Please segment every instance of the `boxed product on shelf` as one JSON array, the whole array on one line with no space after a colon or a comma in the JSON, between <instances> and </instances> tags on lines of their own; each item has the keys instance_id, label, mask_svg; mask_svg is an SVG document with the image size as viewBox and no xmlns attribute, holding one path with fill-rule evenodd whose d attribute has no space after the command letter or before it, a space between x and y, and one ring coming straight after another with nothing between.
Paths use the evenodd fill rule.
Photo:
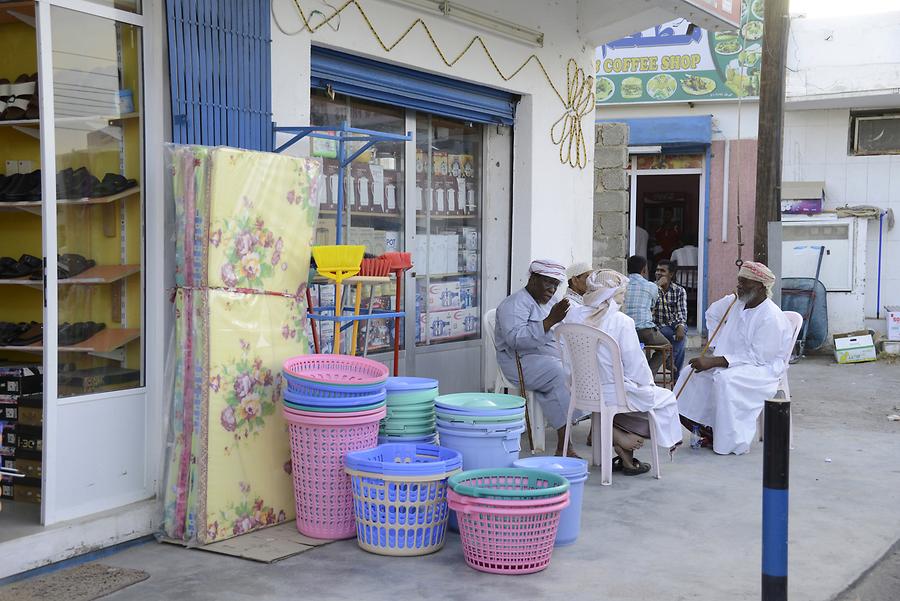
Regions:
<instances>
[{"instance_id":1,"label":"boxed product on shelf","mask_svg":"<svg viewBox=\"0 0 900 601\"><path fill-rule=\"evenodd\" d=\"M436 282L428 285L428 307L430 311L435 310L443 310L458 309L461 307L460 300L460 286L459 281L455 281Z\"/></svg>"},{"instance_id":2,"label":"boxed product on shelf","mask_svg":"<svg viewBox=\"0 0 900 601\"><path fill-rule=\"evenodd\" d=\"M37 504L41 504L41 484L39 480L24 478L26 479L16 479L8 483L4 483L2 488L3 498L10 499L17 502L23 502Z\"/></svg>"},{"instance_id":3,"label":"boxed product on shelf","mask_svg":"<svg viewBox=\"0 0 900 601\"><path fill-rule=\"evenodd\" d=\"M466 192L467 188L466 179L461 177L455 179L455 189L457 201L456 210L456 214L464 214L466 211L465 205L467 196Z\"/></svg>"},{"instance_id":4,"label":"boxed product on shelf","mask_svg":"<svg viewBox=\"0 0 900 601\"><path fill-rule=\"evenodd\" d=\"M466 197L465 214L473 214L477 213L476 198L476 185L475 180L468 180L466 186Z\"/></svg>"},{"instance_id":5,"label":"boxed product on shelf","mask_svg":"<svg viewBox=\"0 0 900 601\"><path fill-rule=\"evenodd\" d=\"M469 272L477 272L479 265L479 254L477 251L467 250L460 253L460 264L462 267L462 271Z\"/></svg>"},{"instance_id":6,"label":"boxed product on shelf","mask_svg":"<svg viewBox=\"0 0 900 601\"><path fill-rule=\"evenodd\" d=\"M453 338L470 336L479 332L480 315L479 308L474 307L467 309L463 309L453 312L451 325L452 335Z\"/></svg>"},{"instance_id":7,"label":"boxed product on shelf","mask_svg":"<svg viewBox=\"0 0 900 601\"><path fill-rule=\"evenodd\" d=\"M463 247L465 250L476 251L479 249L479 232L476 227L466 226L461 227L461 233L463 240Z\"/></svg>"},{"instance_id":8,"label":"boxed product on shelf","mask_svg":"<svg viewBox=\"0 0 900 601\"><path fill-rule=\"evenodd\" d=\"M384 186L384 212L396 213L399 209L397 201L397 193L398 185L402 186L403 182L398 177L398 172L394 170L384 170L383 180Z\"/></svg>"},{"instance_id":9,"label":"boxed product on shelf","mask_svg":"<svg viewBox=\"0 0 900 601\"><path fill-rule=\"evenodd\" d=\"M462 176L467 178L471 178L475 177L475 169L474 156L467 154L462 154L461 157L462 166L461 167L462 172Z\"/></svg>"},{"instance_id":10,"label":"boxed product on shelf","mask_svg":"<svg viewBox=\"0 0 900 601\"><path fill-rule=\"evenodd\" d=\"M456 214L458 209L457 195L458 189L455 184L455 180L447 179L446 196L447 201L446 206L446 212L449 214Z\"/></svg>"},{"instance_id":11,"label":"boxed product on shelf","mask_svg":"<svg viewBox=\"0 0 900 601\"><path fill-rule=\"evenodd\" d=\"M448 152L436 150L432 152L433 176L447 176L449 172L448 167Z\"/></svg>"},{"instance_id":12,"label":"boxed product on shelf","mask_svg":"<svg viewBox=\"0 0 900 601\"><path fill-rule=\"evenodd\" d=\"M41 453L43 449L42 432L40 428L29 426L20 425L16 430L15 434L16 450L17 457L22 450L28 453Z\"/></svg>"},{"instance_id":13,"label":"boxed product on shelf","mask_svg":"<svg viewBox=\"0 0 900 601\"><path fill-rule=\"evenodd\" d=\"M325 203L320 203L320 209L329 210L336 210L338 199L338 174L339 168L336 161L325 160L323 167L323 176L326 181L327 194Z\"/></svg>"},{"instance_id":14,"label":"boxed product on shelf","mask_svg":"<svg viewBox=\"0 0 900 601\"><path fill-rule=\"evenodd\" d=\"M17 447L17 435L16 426L14 423L0 422L0 446L5 447Z\"/></svg>"},{"instance_id":15,"label":"boxed product on shelf","mask_svg":"<svg viewBox=\"0 0 900 601\"><path fill-rule=\"evenodd\" d=\"M453 311L432 311L420 316L422 336L422 340L429 340L434 341L452 338L452 319Z\"/></svg>"},{"instance_id":16,"label":"boxed product on shelf","mask_svg":"<svg viewBox=\"0 0 900 601\"><path fill-rule=\"evenodd\" d=\"M0 421L18 421L18 404L13 401L0 401Z\"/></svg>"},{"instance_id":17,"label":"boxed product on shelf","mask_svg":"<svg viewBox=\"0 0 900 601\"><path fill-rule=\"evenodd\" d=\"M449 172L451 176L456 177L460 177L462 173L463 167L462 159L462 155L452 153L448 154L448 158Z\"/></svg>"},{"instance_id":18,"label":"boxed product on shelf","mask_svg":"<svg viewBox=\"0 0 900 601\"><path fill-rule=\"evenodd\" d=\"M379 213L385 213L385 185L384 176L385 170L381 165L369 165L370 186L371 194L371 211Z\"/></svg>"},{"instance_id":19,"label":"boxed product on shelf","mask_svg":"<svg viewBox=\"0 0 900 601\"><path fill-rule=\"evenodd\" d=\"M438 214L444 214L446 211L446 186L443 178L435 175L433 183L433 195L432 212Z\"/></svg>"},{"instance_id":20,"label":"boxed product on shelf","mask_svg":"<svg viewBox=\"0 0 900 601\"><path fill-rule=\"evenodd\" d=\"M140 385L140 370L117 367L97 367L61 373L58 385L60 393L68 395L96 393L127 388L135 387Z\"/></svg>"},{"instance_id":21,"label":"boxed product on shelf","mask_svg":"<svg viewBox=\"0 0 900 601\"><path fill-rule=\"evenodd\" d=\"M0 398L7 397L16 397L27 394L38 393L42 391L43 380L42 367L37 364L19 364L17 365L0 365Z\"/></svg>"},{"instance_id":22,"label":"boxed product on shelf","mask_svg":"<svg viewBox=\"0 0 900 601\"><path fill-rule=\"evenodd\" d=\"M385 252L395 252L400 251L400 236L398 231L384 231L384 246Z\"/></svg>"},{"instance_id":23,"label":"boxed product on shelf","mask_svg":"<svg viewBox=\"0 0 900 601\"><path fill-rule=\"evenodd\" d=\"M416 174L424 173L425 169L426 155L424 151L420 149L416 149Z\"/></svg>"},{"instance_id":24,"label":"boxed product on shelf","mask_svg":"<svg viewBox=\"0 0 900 601\"><path fill-rule=\"evenodd\" d=\"M0 479L0 498L12 500L14 497L14 493L13 480L11 477L8 477Z\"/></svg>"},{"instance_id":25,"label":"boxed product on shelf","mask_svg":"<svg viewBox=\"0 0 900 601\"><path fill-rule=\"evenodd\" d=\"M28 426L41 427L43 423L43 394L34 394L20 397L17 402L16 406L18 415L18 424Z\"/></svg>"},{"instance_id":26,"label":"boxed product on shelf","mask_svg":"<svg viewBox=\"0 0 900 601\"><path fill-rule=\"evenodd\" d=\"M8 469L15 469L27 478L40 480L42 476L42 461L38 459L30 459L11 457L2 457L0 460L0 465Z\"/></svg>"},{"instance_id":27,"label":"boxed product on shelf","mask_svg":"<svg viewBox=\"0 0 900 601\"><path fill-rule=\"evenodd\" d=\"M371 195L372 197L371 182L372 179L369 165L363 164L353 163L351 167L351 175L354 181L352 185L355 186L355 198L356 196L355 208L360 211L368 212L372 210Z\"/></svg>"},{"instance_id":28,"label":"boxed product on shelf","mask_svg":"<svg viewBox=\"0 0 900 601\"><path fill-rule=\"evenodd\" d=\"M460 306L465 309L473 307L477 305L477 286L476 277L472 276L464 276L457 279L460 286Z\"/></svg>"}]
</instances>

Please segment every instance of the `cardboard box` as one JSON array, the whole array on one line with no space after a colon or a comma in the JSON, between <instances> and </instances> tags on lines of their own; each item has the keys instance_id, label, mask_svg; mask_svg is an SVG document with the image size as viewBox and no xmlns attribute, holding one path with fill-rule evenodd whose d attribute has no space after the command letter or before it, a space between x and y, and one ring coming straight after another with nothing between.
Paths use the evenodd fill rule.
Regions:
<instances>
[{"instance_id":1,"label":"cardboard box","mask_svg":"<svg viewBox=\"0 0 900 601\"><path fill-rule=\"evenodd\" d=\"M476 251L467 250L462 252L462 259L463 271L472 273L478 271L479 263L479 253Z\"/></svg>"},{"instance_id":2,"label":"cardboard box","mask_svg":"<svg viewBox=\"0 0 900 601\"><path fill-rule=\"evenodd\" d=\"M451 338L453 334L452 329L452 319L453 311L436 311L427 313L427 323L423 329L423 336L432 341Z\"/></svg>"},{"instance_id":3,"label":"cardboard box","mask_svg":"<svg viewBox=\"0 0 900 601\"><path fill-rule=\"evenodd\" d=\"M429 311L434 311L439 310L443 311L448 310L453 310L461 308L460 299L460 287L458 281L451 281L447 282L440 282L428 284L428 307Z\"/></svg>"},{"instance_id":4,"label":"cardboard box","mask_svg":"<svg viewBox=\"0 0 900 601\"><path fill-rule=\"evenodd\" d=\"M884 308L887 312L886 318L887 326L887 339L893 341L900 341L900 306L888 306Z\"/></svg>"},{"instance_id":5,"label":"cardboard box","mask_svg":"<svg viewBox=\"0 0 900 601\"><path fill-rule=\"evenodd\" d=\"M14 403L6 403L4 404L0 404L0 422L5 421L18 421L18 405Z\"/></svg>"},{"instance_id":6,"label":"cardboard box","mask_svg":"<svg viewBox=\"0 0 900 601\"><path fill-rule=\"evenodd\" d=\"M0 366L0 398L15 399L22 395L41 393L43 384L42 367L36 364L31 364L23 365L10 365Z\"/></svg>"},{"instance_id":7,"label":"cardboard box","mask_svg":"<svg viewBox=\"0 0 900 601\"><path fill-rule=\"evenodd\" d=\"M29 453L36 454L42 452L42 431L40 428L28 426L20 426L16 431L16 450L17 456L22 451Z\"/></svg>"},{"instance_id":8,"label":"cardboard box","mask_svg":"<svg viewBox=\"0 0 900 601\"><path fill-rule=\"evenodd\" d=\"M479 233L477 228L469 226L463 226L462 228L463 246L465 250L472 251L477 251L479 248Z\"/></svg>"},{"instance_id":9,"label":"cardboard box","mask_svg":"<svg viewBox=\"0 0 900 601\"><path fill-rule=\"evenodd\" d=\"M6 461L6 467L11 467L26 476L24 477L40 480L42 476L42 461L35 459L28 459L16 458L11 461ZM4 458L8 460L11 458Z\"/></svg>"},{"instance_id":10,"label":"cardboard box","mask_svg":"<svg viewBox=\"0 0 900 601\"><path fill-rule=\"evenodd\" d=\"M433 151L432 154L433 175L443 177L449 175L448 154L446 151Z\"/></svg>"},{"instance_id":11,"label":"cardboard box","mask_svg":"<svg viewBox=\"0 0 900 601\"><path fill-rule=\"evenodd\" d=\"M835 359L840 364L854 363L872 361L876 360L877 356L872 336L866 331L859 331L850 333L836 334L833 337Z\"/></svg>"},{"instance_id":12,"label":"cardboard box","mask_svg":"<svg viewBox=\"0 0 900 601\"><path fill-rule=\"evenodd\" d=\"M480 325L480 317L478 308L472 308L468 309L463 309L453 312L452 323L451 325L454 338L461 338L471 336L478 333Z\"/></svg>"},{"instance_id":13,"label":"cardboard box","mask_svg":"<svg viewBox=\"0 0 900 601\"><path fill-rule=\"evenodd\" d=\"M477 286L475 277L469 276L459 277L460 291L460 304L463 309L473 308L477 308Z\"/></svg>"},{"instance_id":14,"label":"cardboard box","mask_svg":"<svg viewBox=\"0 0 900 601\"><path fill-rule=\"evenodd\" d=\"M41 491L40 482L29 481L25 480L19 480L13 483L13 492L12 499L17 502L23 502L37 504L41 504Z\"/></svg>"},{"instance_id":15,"label":"cardboard box","mask_svg":"<svg viewBox=\"0 0 900 601\"><path fill-rule=\"evenodd\" d=\"M140 386L140 370L114 367L100 367L93 368L76 370L69 372L61 372L58 385L60 394L71 395L96 393Z\"/></svg>"},{"instance_id":16,"label":"cardboard box","mask_svg":"<svg viewBox=\"0 0 900 601\"><path fill-rule=\"evenodd\" d=\"M396 252L400 250L399 231L384 231L384 252Z\"/></svg>"},{"instance_id":17,"label":"cardboard box","mask_svg":"<svg viewBox=\"0 0 900 601\"><path fill-rule=\"evenodd\" d=\"M463 170L463 155L455 154L450 153L448 157L449 174L454 178L462 176Z\"/></svg>"}]
</instances>

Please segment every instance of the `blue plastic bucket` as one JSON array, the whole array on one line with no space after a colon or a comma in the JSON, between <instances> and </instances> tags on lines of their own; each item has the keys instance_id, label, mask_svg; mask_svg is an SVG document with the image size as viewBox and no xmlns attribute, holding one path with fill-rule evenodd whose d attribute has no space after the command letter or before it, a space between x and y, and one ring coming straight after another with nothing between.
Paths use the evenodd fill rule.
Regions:
<instances>
[{"instance_id":1,"label":"blue plastic bucket","mask_svg":"<svg viewBox=\"0 0 900 601\"><path fill-rule=\"evenodd\" d=\"M378 437L378 443L381 444L387 443L432 444L436 444L437 436L434 432L429 434L413 436L402 436L386 435L380 434Z\"/></svg>"},{"instance_id":2,"label":"blue plastic bucket","mask_svg":"<svg viewBox=\"0 0 900 601\"><path fill-rule=\"evenodd\" d=\"M524 429L525 424L525 420L521 419L509 422L489 423L477 423L451 422L437 418L435 422L437 428L447 430L453 432L459 431L466 432L472 432L484 434L495 434L507 432L513 430ZM496 466L485 466L487 467L502 467ZM466 469L474 469L472 468L463 468Z\"/></svg>"},{"instance_id":3,"label":"blue plastic bucket","mask_svg":"<svg viewBox=\"0 0 900 601\"><path fill-rule=\"evenodd\" d=\"M562 546L574 543L579 535L580 530L584 483L587 479L589 474L587 461L577 458L546 456L537 456L519 459L514 462L514 467L537 469L561 475L569 481L570 505L561 512L559 525L555 542L555 546Z\"/></svg>"},{"instance_id":4,"label":"blue plastic bucket","mask_svg":"<svg viewBox=\"0 0 900 601\"><path fill-rule=\"evenodd\" d=\"M503 467L512 467L518 458L521 447L520 439L525 430L524 421L519 427L505 430L486 431L458 428L437 427L440 445L460 452L463 459L463 470ZM451 511L448 525L454 531L458 530L458 526L455 511Z\"/></svg>"}]
</instances>

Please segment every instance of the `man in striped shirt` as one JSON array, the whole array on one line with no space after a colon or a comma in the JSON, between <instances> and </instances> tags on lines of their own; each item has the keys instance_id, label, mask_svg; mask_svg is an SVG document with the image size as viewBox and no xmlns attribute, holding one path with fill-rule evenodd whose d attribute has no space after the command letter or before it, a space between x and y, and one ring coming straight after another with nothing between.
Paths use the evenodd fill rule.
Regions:
<instances>
[{"instance_id":1,"label":"man in striped shirt","mask_svg":"<svg viewBox=\"0 0 900 601\"><path fill-rule=\"evenodd\" d=\"M676 382L684 360L686 332L687 302L685 289L674 282L678 264L670 260L662 260L657 264L656 277L659 288L659 297L654 310L654 321L660 332L670 343L673 349L674 373L674 378Z\"/></svg>"}]
</instances>

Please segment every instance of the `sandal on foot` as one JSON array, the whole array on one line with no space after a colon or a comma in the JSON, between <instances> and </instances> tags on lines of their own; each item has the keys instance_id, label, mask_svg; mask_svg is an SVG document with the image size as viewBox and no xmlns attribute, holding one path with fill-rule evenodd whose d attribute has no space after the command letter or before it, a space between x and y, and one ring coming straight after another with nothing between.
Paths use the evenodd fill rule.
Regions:
<instances>
[{"instance_id":1,"label":"sandal on foot","mask_svg":"<svg viewBox=\"0 0 900 601\"><path fill-rule=\"evenodd\" d=\"M624 466L622 459L618 455L612 459L612 472L618 472L623 470Z\"/></svg>"},{"instance_id":2,"label":"sandal on foot","mask_svg":"<svg viewBox=\"0 0 900 601\"><path fill-rule=\"evenodd\" d=\"M628 476L634 476L642 474L647 472L651 469L651 465L649 463L641 462L635 459L636 467L632 468L623 465L622 469L623 475Z\"/></svg>"}]
</instances>

